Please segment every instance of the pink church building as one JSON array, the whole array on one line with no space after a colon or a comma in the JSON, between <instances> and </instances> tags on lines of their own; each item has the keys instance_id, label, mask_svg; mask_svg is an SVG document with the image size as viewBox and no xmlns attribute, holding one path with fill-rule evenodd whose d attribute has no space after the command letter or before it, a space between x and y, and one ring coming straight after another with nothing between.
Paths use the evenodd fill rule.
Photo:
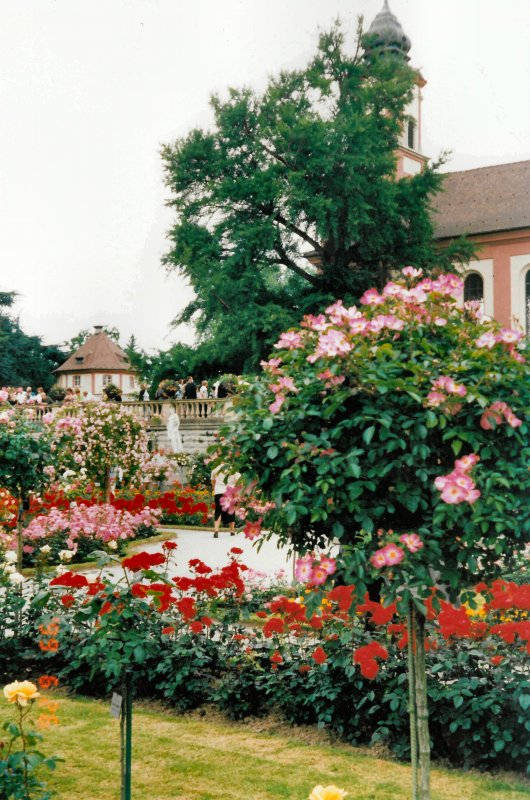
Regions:
<instances>
[{"instance_id":1,"label":"pink church building","mask_svg":"<svg viewBox=\"0 0 530 800\"><path fill-rule=\"evenodd\" d=\"M433 200L433 219L436 236L442 247L453 239L464 235L476 244L477 256L464 270L464 300L479 300L483 305L484 313L504 324L523 330L530 336L530 160L449 173L445 177L443 191ZM404 179L420 171L427 158L423 153L421 136L422 118L421 112L422 94L426 81L418 70L414 97L407 111L408 117L397 154L397 177ZM372 48L397 53L408 61L411 43L385 0L383 8L373 21L368 31Z\"/></svg>"}]
</instances>

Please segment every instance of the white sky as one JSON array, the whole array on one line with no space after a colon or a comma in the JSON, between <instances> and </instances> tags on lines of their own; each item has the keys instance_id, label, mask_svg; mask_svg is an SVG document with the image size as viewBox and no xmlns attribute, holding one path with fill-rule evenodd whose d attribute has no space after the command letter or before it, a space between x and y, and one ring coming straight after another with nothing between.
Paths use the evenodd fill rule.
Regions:
<instances>
[{"instance_id":1,"label":"white sky","mask_svg":"<svg viewBox=\"0 0 530 800\"><path fill-rule=\"evenodd\" d=\"M124 343L133 331L141 347L166 349L174 340L192 341L191 331L171 331L170 320L190 299L190 291L175 274L167 277L159 262L168 245L164 237L171 223L159 154L160 145L185 134L192 127L209 125L209 93L244 83L262 89L268 75L284 68L303 66L314 51L318 32L339 15L353 35L357 15L364 14L367 25L384 5L381 0L69 0L0 0L0 290L16 290L22 294L16 306L24 330L49 342L63 341L95 323L118 327ZM390 0L390 7L412 40L411 63L424 74L423 150L432 157L449 148L454 153L449 169L461 169L530 158L530 3L521 0Z\"/></svg>"}]
</instances>

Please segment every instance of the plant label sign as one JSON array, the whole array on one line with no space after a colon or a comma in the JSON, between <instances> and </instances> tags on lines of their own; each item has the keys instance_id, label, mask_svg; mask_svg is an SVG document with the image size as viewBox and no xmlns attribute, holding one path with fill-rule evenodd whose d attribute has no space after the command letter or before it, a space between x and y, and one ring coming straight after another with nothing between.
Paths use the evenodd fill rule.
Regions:
<instances>
[{"instance_id":1,"label":"plant label sign","mask_svg":"<svg viewBox=\"0 0 530 800\"><path fill-rule=\"evenodd\" d=\"M114 718L119 719L121 711L122 703L122 696L114 692L111 700L110 713Z\"/></svg>"}]
</instances>

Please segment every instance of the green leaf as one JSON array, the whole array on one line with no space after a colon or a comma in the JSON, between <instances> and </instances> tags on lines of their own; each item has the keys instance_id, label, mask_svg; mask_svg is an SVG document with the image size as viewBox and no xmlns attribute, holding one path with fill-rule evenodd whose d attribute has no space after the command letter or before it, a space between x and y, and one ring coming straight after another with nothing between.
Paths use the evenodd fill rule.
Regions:
<instances>
[{"instance_id":1,"label":"green leaf","mask_svg":"<svg viewBox=\"0 0 530 800\"><path fill-rule=\"evenodd\" d=\"M365 429L362 435L362 438L365 443L365 444L369 445L372 440L373 437L375 432L375 426L369 426L371 427Z\"/></svg>"},{"instance_id":2,"label":"green leaf","mask_svg":"<svg viewBox=\"0 0 530 800\"><path fill-rule=\"evenodd\" d=\"M498 752L502 751L505 747L506 743L505 741L501 739L497 739L494 743L494 749L497 753Z\"/></svg>"},{"instance_id":3,"label":"green leaf","mask_svg":"<svg viewBox=\"0 0 530 800\"><path fill-rule=\"evenodd\" d=\"M462 448L463 444L462 440L454 439L451 443L451 447L455 456L458 456Z\"/></svg>"},{"instance_id":4,"label":"green leaf","mask_svg":"<svg viewBox=\"0 0 530 800\"><path fill-rule=\"evenodd\" d=\"M133 652L135 661L136 663L140 664L144 662L146 657L146 652L144 646L141 644L137 644L134 648Z\"/></svg>"},{"instance_id":5,"label":"green leaf","mask_svg":"<svg viewBox=\"0 0 530 800\"><path fill-rule=\"evenodd\" d=\"M526 711L530 706L530 694L521 694L519 697L518 702L522 709Z\"/></svg>"}]
</instances>

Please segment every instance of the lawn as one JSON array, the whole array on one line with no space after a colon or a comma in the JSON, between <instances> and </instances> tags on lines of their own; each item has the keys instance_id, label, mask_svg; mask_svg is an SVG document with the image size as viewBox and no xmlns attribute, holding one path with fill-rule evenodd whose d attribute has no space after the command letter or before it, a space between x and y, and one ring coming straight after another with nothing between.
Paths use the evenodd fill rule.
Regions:
<instances>
[{"instance_id":1,"label":"lawn","mask_svg":"<svg viewBox=\"0 0 530 800\"><path fill-rule=\"evenodd\" d=\"M348 800L409 800L409 770L406 765L376 757L342 744L330 744L325 735L313 729L292 729L270 720L254 720L248 723L231 723L212 713L175 716L154 707L142 706L134 710L133 800L306 800L314 784L333 784L348 790ZM45 751L64 757L49 785L57 791L56 800L119 800L119 723L109 715L110 704L89 700L63 698L59 705L60 726L45 731ZM518 800L530 797L530 782L512 775L493 776L434 769L432 800ZM8 717L10 710L3 702L0 708L0 720Z\"/></svg>"}]
</instances>

